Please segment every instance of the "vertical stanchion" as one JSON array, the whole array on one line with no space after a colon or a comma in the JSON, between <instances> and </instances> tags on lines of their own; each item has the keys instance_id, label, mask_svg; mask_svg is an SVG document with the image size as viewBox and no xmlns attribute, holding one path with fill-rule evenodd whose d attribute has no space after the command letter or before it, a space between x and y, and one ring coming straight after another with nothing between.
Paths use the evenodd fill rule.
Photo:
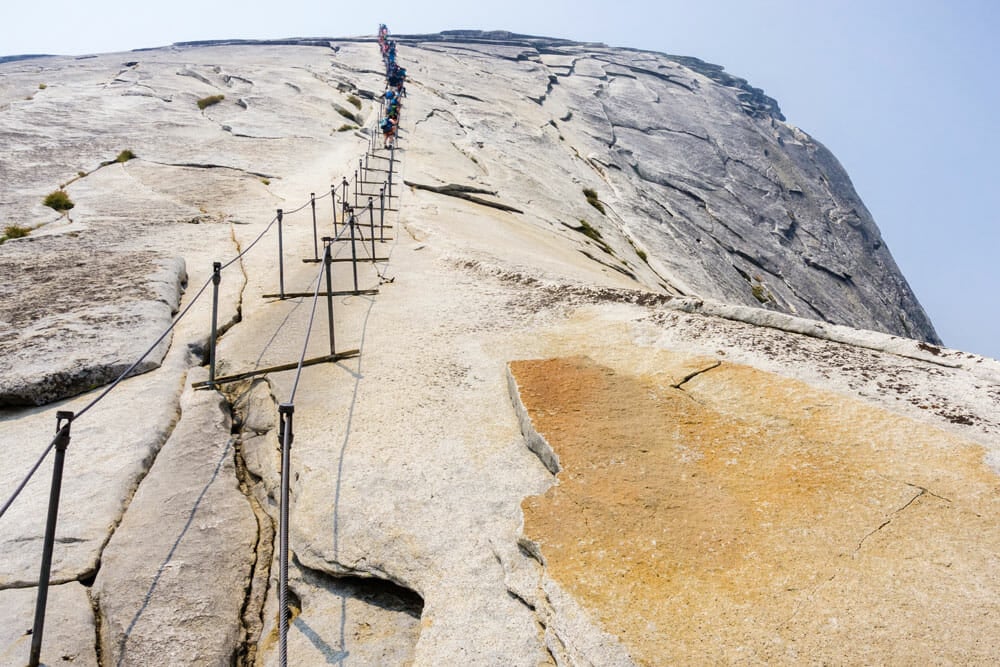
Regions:
<instances>
[{"instance_id":1,"label":"vertical stanchion","mask_svg":"<svg viewBox=\"0 0 1000 667\"><path fill-rule=\"evenodd\" d=\"M213 298L210 341L209 358L209 378L210 386L214 387L216 372L217 321L218 317L219 286L221 281L221 262L214 262L212 279L213 285Z\"/></svg>"},{"instance_id":2,"label":"vertical stanchion","mask_svg":"<svg viewBox=\"0 0 1000 667\"><path fill-rule=\"evenodd\" d=\"M310 193L313 225L314 239L314 260L318 262L319 260L318 251L317 228L315 193Z\"/></svg>"},{"instance_id":3,"label":"vertical stanchion","mask_svg":"<svg viewBox=\"0 0 1000 667\"><path fill-rule=\"evenodd\" d=\"M336 193L336 189L335 185L331 185L330 187L332 207L333 211L333 222L334 234L338 233L337 232L337 216Z\"/></svg>"},{"instance_id":4,"label":"vertical stanchion","mask_svg":"<svg viewBox=\"0 0 1000 667\"><path fill-rule=\"evenodd\" d=\"M345 212L346 211L348 204L347 205L348 187L349 185L346 177L342 177L342 195L341 200L343 204ZM346 218L344 222L346 225Z\"/></svg>"},{"instance_id":5,"label":"vertical stanchion","mask_svg":"<svg viewBox=\"0 0 1000 667\"><path fill-rule=\"evenodd\" d=\"M361 180L363 181L367 180L367 176L365 173L364 160L359 157L359 172L361 175Z\"/></svg>"},{"instance_id":6,"label":"vertical stanchion","mask_svg":"<svg viewBox=\"0 0 1000 667\"><path fill-rule=\"evenodd\" d=\"M277 209L278 237L279 261L279 291L281 300L285 298L284 293L283 260L283 235L282 231L283 209Z\"/></svg>"},{"instance_id":7,"label":"vertical stanchion","mask_svg":"<svg viewBox=\"0 0 1000 667\"><path fill-rule=\"evenodd\" d=\"M279 664L283 667L287 666L287 634L289 619L288 596L288 569L289 547L288 541L290 466L290 451L293 439L292 424L292 416L294 412L294 403L282 403L279 407L280 430L282 451L281 486L280 494L279 585Z\"/></svg>"},{"instance_id":8,"label":"vertical stanchion","mask_svg":"<svg viewBox=\"0 0 1000 667\"><path fill-rule=\"evenodd\" d=\"M333 309L332 278L332 238L328 237L324 237L324 257L326 278L329 334L330 344L330 356L335 355L335 339Z\"/></svg>"},{"instance_id":9,"label":"vertical stanchion","mask_svg":"<svg viewBox=\"0 0 1000 667\"><path fill-rule=\"evenodd\" d=\"M352 213L350 220L350 237L351 243L352 263L353 273L354 291L358 293L358 282L357 261L356 244L355 246L356 237L355 232L356 220L356 216Z\"/></svg>"},{"instance_id":10,"label":"vertical stanchion","mask_svg":"<svg viewBox=\"0 0 1000 667\"><path fill-rule=\"evenodd\" d=\"M44 626L55 533L65 457L65 453L70 441L70 427L75 414L69 411L57 411L57 435L54 443L56 451L50 490L50 495L40 571L28 667L39 667Z\"/></svg>"},{"instance_id":11,"label":"vertical stanchion","mask_svg":"<svg viewBox=\"0 0 1000 667\"><path fill-rule=\"evenodd\" d=\"M359 192L359 173L356 169L354 176L354 206L356 207L358 206Z\"/></svg>"},{"instance_id":12,"label":"vertical stanchion","mask_svg":"<svg viewBox=\"0 0 1000 667\"><path fill-rule=\"evenodd\" d=\"M372 256L373 266L375 261L376 255L375 239L374 228L375 230L374 220L373 197L369 196L368 199L368 208L370 216L370 224L371 232L370 232Z\"/></svg>"},{"instance_id":13,"label":"vertical stanchion","mask_svg":"<svg viewBox=\"0 0 1000 667\"><path fill-rule=\"evenodd\" d=\"M380 241L384 242L384 224L385 202L385 185L380 190Z\"/></svg>"},{"instance_id":14,"label":"vertical stanchion","mask_svg":"<svg viewBox=\"0 0 1000 667\"><path fill-rule=\"evenodd\" d=\"M388 175L388 195L391 201L392 193L392 186L394 163L395 142L394 141L390 148L390 161Z\"/></svg>"}]
</instances>

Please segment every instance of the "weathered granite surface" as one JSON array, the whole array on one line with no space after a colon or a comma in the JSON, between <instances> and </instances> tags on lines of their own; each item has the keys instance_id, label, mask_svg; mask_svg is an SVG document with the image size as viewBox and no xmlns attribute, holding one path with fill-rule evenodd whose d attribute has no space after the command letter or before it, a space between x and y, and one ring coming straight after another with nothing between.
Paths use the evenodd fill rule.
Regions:
<instances>
[{"instance_id":1,"label":"weathered granite surface","mask_svg":"<svg viewBox=\"0 0 1000 667\"><path fill-rule=\"evenodd\" d=\"M253 569L258 538L257 521L246 497L241 493L235 467L234 444L228 407L216 391L197 392L188 386L181 400L181 419L162 448L102 555L102 562L92 592L101 620L101 656L109 664L232 664L243 639L241 614ZM188 383L208 378L204 369L196 369L187 377Z\"/></svg>"},{"instance_id":2,"label":"weathered granite surface","mask_svg":"<svg viewBox=\"0 0 1000 667\"><path fill-rule=\"evenodd\" d=\"M887 480L859 476L873 503L856 523L829 511L808 527L850 545L845 530L874 531L834 583L760 598L759 618L779 617L796 594L800 610L783 630L799 647L751 647L779 662L829 655L866 663L889 655L847 645L841 635L885 610L892 633L925 633L929 626L887 590L884 604L858 583L900 571L912 600L955 599L989 561L991 528L967 534L940 512L963 516L996 489L1000 458L1000 363L940 347L844 176L815 142L782 121L778 105L745 82L701 61L512 35L456 34L404 40L399 56L410 72L386 243L377 244L378 263L358 266L359 285L379 293L335 298L336 349L361 351L358 357L226 385L222 394L184 394L186 378L203 377L210 304L202 298L173 334L161 367L127 381L75 425L56 552L57 581L85 589L52 611L86 618L82 634L111 653L134 618L121 664L144 664L168 634L190 663L272 665L277 662L275 521L279 474L277 404L295 399L295 437L292 453L290 664L630 664L685 648L684 618L647 643L615 624L640 608L610 618L604 601L630 599L615 584L643 543L622 522L592 539L619 541L588 580L564 576L568 564L591 553L585 544L564 559L540 529L546 495L568 489L536 455L546 445L526 441L507 381L510 361L588 357L634 386L637 378L668 377L662 394L682 393L706 404L698 420L666 422L689 439L732 433L750 444L790 442L772 465L806 465L836 445L870 453ZM106 296L117 308L153 291L150 268L182 257L190 278L178 305L189 305L217 262L249 249L280 207L284 209L284 280L289 289L310 291L318 278L310 219L307 198L354 174L368 140L338 108L373 122L382 73L372 41L288 40L191 45L82 59L46 58L0 63L1 215L36 227L29 238L0 245L0 259L45 248L44 258L78 252L96 267L133 255L130 288ZM224 274L220 376L300 359L312 305L309 299L262 299L278 290L274 229ZM0 523L0 595L34 591L48 464ZM56 409L80 409L96 392L46 406L0 411L1 489L15 485L51 437ZM939 617L927 642L903 642L907 655L932 662L981 656L968 631ZM965 540L951 575L910 547L920 534ZM691 512L676 553L697 554L721 513ZM844 413L878 426L880 439L836 438L819 416ZM624 444L590 486L599 489L615 472L640 481L645 470ZM194 655L204 628L181 622L209 601L219 633L204 654ZM753 624L740 619L729 638L710 647L721 656L757 641ZM41 206L43 196L62 184L77 204L66 219ZM224 537L233 549L188 553L191 530ZM82 313L88 293L119 275L72 273ZM786 540L788 562L819 562L814 540ZM329 353L325 317L319 312L306 356ZM831 591L857 616L833 626L824 606ZM677 518L646 509L646 489L615 505L627 513ZM577 459L551 437L561 476L577 475ZM594 434L610 428L601 405L577 415ZM746 559L736 576L767 581L773 572ZM121 349L142 335L121 329L98 346ZM532 409L562 411L559 392L544 392ZM21 627L25 602L2 613L0 626ZM216 410L223 398L233 413L231 444ZM844 494L827 476L801 493ZM335 263L334 290L351 287L351 270ZM225 561L216 578L175 576ZM21 650L23 629L4 636L0 651ZM950 490L918 475L932 461ZM318 207L321 232L331 232L329 198ZM213 471L228 478L225 501L205 501L219 489ZM660 388L643 385L632 405L656 399ZM770 508L793 532L801 517ZM196 101L225 93L223 102L199 111ZM581 511L551 520L568 531ZM187 532L156 528L191 517ZM641 416L611 404L626 426ZM733 468L768 461L735 454ZM711 608L709 597L692 595L692 608ZM723 536L734 544L751 537L734 529ZM508 208L450 196L458 191ZM112 162L126 147L139 157ZM604 214L582 192L593 188ZM695 503L697 486L677 503Z\"/></svg>"},{"instance_id":3,"label":"weathered granite surface","mask_svg":"<svg viewBox=\"0 0 1000 667\"><path fill-rule=\"evenodd\" d=\"M582 357L515 362L510 365L533 428L560 454L564 467L546 495L525 500L525 535L535 543L547 571L600 619L601 627L622 641L640 664L838 662L842 660L871 662L986 664L997 651L999 583L994 575L1000 534L993 519L998 476L985 465L982 447L907 419L758 370L712 358L666 354L654 353L656 371L634 376ZM926 614L923 601L932 601L936 613Z\"/></svg>"}]
</instances>

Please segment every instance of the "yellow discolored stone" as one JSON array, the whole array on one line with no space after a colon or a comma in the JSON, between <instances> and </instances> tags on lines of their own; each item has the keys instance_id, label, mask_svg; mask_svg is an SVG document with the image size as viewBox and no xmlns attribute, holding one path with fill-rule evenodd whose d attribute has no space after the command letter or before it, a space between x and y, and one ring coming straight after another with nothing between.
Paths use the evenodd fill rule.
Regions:
<instances>
[{"instance_id":1,"label":"yellow discolored stone","mask_svg":"<svg viewBox=\"0 0 1000 667\"><path fill-rule=\"evenodd\" d=\"M580 357L510 363L521 397L534 424L558 455L563 469L545 495L524 499L525 535L539 544L548 572L588 610L606 631L619 637L641 664L756 663L989 663L1000 653L1000 479L984 465L981 446L861 402L745 366L664 355L657 375L631 376Z\"/></svg>"}]
</instances>

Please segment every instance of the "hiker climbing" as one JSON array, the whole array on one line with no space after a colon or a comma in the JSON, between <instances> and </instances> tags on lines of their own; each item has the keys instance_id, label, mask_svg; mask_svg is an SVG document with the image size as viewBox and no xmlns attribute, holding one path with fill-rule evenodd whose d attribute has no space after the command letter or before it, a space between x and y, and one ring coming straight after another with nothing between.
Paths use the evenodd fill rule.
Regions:
<instances>
[{"instance_id":1,"label":"hiker climbing","mask_svg":"<svg viewBox=\"0 0 1000 667\"><path fill-rule=\"evenodd\" d=\"M383 133L384 139L384 148L389 149L394 146L395 137L398 119L393 117L385 117L380 123L380 128Z\"/></svg>"},{"instance_id":2,"label":"hiker climbing","mask_svg":"<svg viewBox=\"0 0 1000 667\"><path fill-rule=\"evenodd\" d=\"M397 64L397 41L388 39L389 31L385 24L379 24L378 41L385 66L386 78L386 89L383 95L384 109L385 115L380 120L378 127L383 135L383 146L387 149L394 148L398 132L399 121L402 104L402 99L405 95L406 70Z\"/></svg>"}]
</instances>

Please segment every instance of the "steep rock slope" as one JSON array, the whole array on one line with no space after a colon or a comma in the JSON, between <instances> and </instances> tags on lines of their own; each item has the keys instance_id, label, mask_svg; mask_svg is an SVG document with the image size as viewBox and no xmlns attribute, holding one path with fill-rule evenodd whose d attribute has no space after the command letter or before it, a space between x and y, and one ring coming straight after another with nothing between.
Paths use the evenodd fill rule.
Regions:
<instances>
[{"instance_id":1,"label":"steep rock slope","mask_svg":"<svg viewBox=\"0 0 1000 667\"><path fill-rule=\"evenodd\" d=\"M856 662L976 662L996 652L997 620L996 534L991 525L1000 466L1000 367L996 362L907 338L790 316L759 300L777 288L719 243L696 245L684 234L648 240L642 226L673 228L636 211L662 195L676 218L714 226L679 188L735 206L738 196L714 189L695 148L637 161L632 176L611 141L641 150L642 137L599 120L593 91L614 85L665 86L658 94L711 96L734 123L786 131L775 103L741 81L698 61L518 36L456 33L405 40L399 57L411 74L385 240L370 251L385 260L357 265L359 284L379 292L337 297L336 347L361 353L341 362L228 383L220 394L191 392L191 382L203 379L210 304L195 299L214 262L248 251L223 274L220 375L267 367L329 351L322 327L302 350L312 300L263 298L279 286L273 209L284 208L284 280L289 291L312 291L317 277L308 200L361 170L368 189L385 181L390 156L379 147L364 166L382 73L373 40L205 44L82 59L42 59L3 64L4 215L38 228L0 247L0 259L61 269L83 303L116 295L126 314L139 299L192 310L173 332L159 367L124 383L73 426L44 660L136 664L162 659L202 664L274 665L277 659L276 537L279 460L277 405L295 396L291 529L289 664L383 664L624 665L726 659L794 664L830 656ZM0 523L0 659L17 663L26 652L47 488L46 464ZM46 444L58 409L79 411L100 389L44 407L3 409L1 489L12 489ZM115 362L129 361L130 343L160 328L151 312L134 328L105 329L73 350L115 348ZM146 287L126 291L76 254L69 267L55 260L73 250L136 262L116 277ZM7 313L27 309L46 282L14 272ZM883 324L855 299L825 294L832 305L881 329L908 315L898 309ZM610 76L608 58L700 82L693 92L641 71ZM78 206L63 218L39 206L42 197L62 182ZM635 173L660 168L661 159L696 185L652 186ZM3 332L14 367L24 339L13 325ZM351 269L338 262L333 289L350 291ZM879 597L867 583L891 580L903 582L896 593ZM318 208L321 234L332 232L329 197ZM851 286L819 269L813 287ZM42 368L65 369L62 360L23 353ZM767 226L739 233L768 247ZM928 623L924 600L949 611ZM580 108L550 112L560 94ZM579 530L588 521L611 527L593 536ZM182 266L190 276L179 305L170 298L182 285ZM201 110L196 101L224 93L225 100ZM684 601L669 592L694 581ZM127 146L138 158L112 161ZM60 314L73 323L78 303Z\"/></svg>"},{"instance_id":2,"label":"steep rock slope","mask_svg":"<svg viewBox=\"0 0 1000 667\"><path fill-rule=\"evenodd\" d=\"M835 157L822 144L785 121L775 102L741 80L696 59L496 33L458 32L427 38L400 38L411 45L413 88L436 98L425 119L453 139L454 148L476 162L479 181L513 191L512 181L534 193L525 210L551 221L578 227L583 219L600 233L605 244L595 256L634 276L643 287L773 309L812 318L939 343L935 331L894 262L876 226ZM585 206L581 194L569 201L545 196L569 178L580 189L594 190L604 211ZM512 142L524 150L509 151Z\"/></svg>"}]
</instances>

